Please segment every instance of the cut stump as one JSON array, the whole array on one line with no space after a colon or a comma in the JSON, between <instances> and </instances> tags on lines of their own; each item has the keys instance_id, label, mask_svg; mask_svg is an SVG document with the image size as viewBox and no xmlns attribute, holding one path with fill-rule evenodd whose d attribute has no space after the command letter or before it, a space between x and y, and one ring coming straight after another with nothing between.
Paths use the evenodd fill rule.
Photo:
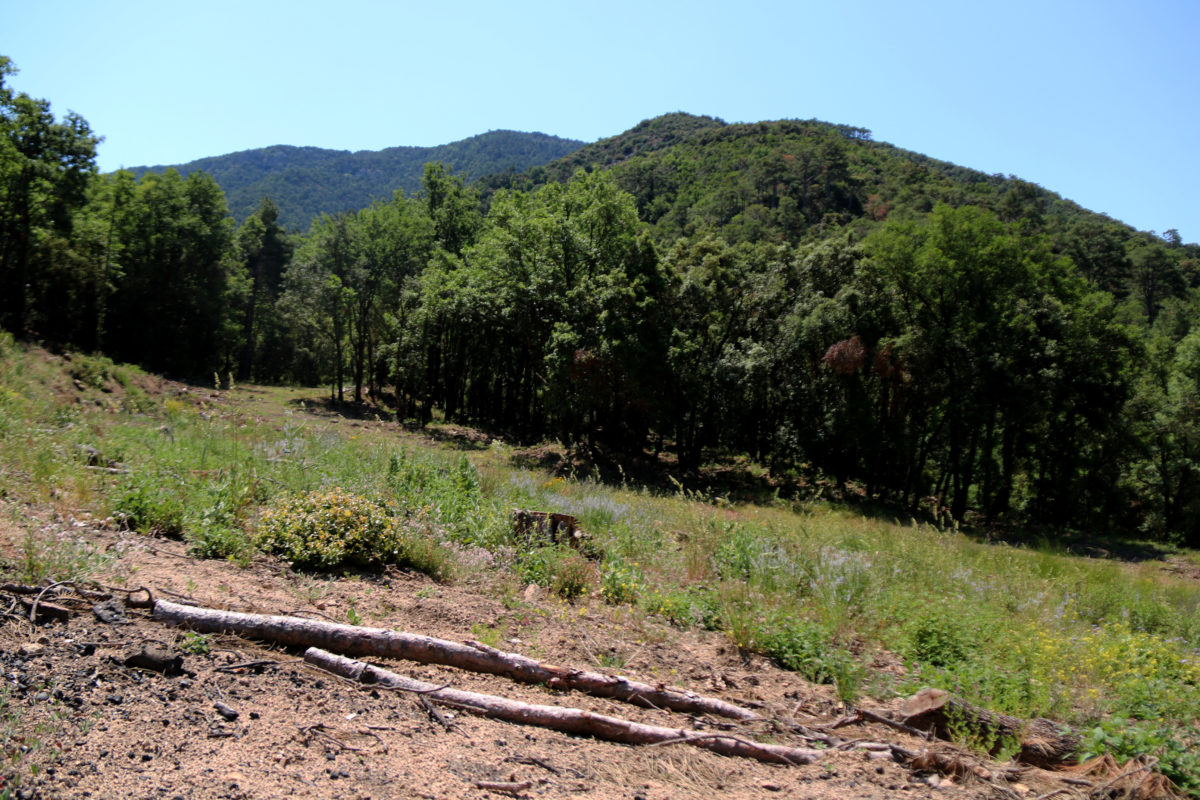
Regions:
<instances>
[{"instance_id":1,"label":"cut stump","mask_svg":"<svg viewBox=\"0 0 1200 800\"><path fill-rule=\"evenodd\" d=\"M980 742L994 755L1010 743L1019 743L1018 761L1051 770L1077 758L1080 738L1062 724L1043 718L1027 720L974 707L944 690L925 688L907 700L901 711L905 715L904 724L923 731L929 731L942 740L953 740L968 737Z\"/></svg>"}]
</instances>

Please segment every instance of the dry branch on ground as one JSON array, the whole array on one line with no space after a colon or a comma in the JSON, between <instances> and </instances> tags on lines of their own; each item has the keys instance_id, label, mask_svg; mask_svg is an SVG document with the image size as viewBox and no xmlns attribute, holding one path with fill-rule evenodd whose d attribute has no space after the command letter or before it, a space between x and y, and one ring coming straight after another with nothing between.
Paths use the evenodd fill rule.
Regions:
<instances>
[{"instance_id":1,"label":"dry branch on ground","mask_svg":"<svg viewBox=\"0 0 1200 800\"><path fill-rule=\"evenodd\" d=\"M312 646L305 653L305 660L330 672L360 683L380 685L399 690L419 693L425 700L451 706L471 714L629 744L664 744L679 743L704 748L723 755L751 758L769 763L792 765L810 764L822 756L821 751L754 742L725 734L699 733L691 730L643 724L579 709L526 703L498 696L454 689L420 681Z\"/></svg>"}]
</instances>

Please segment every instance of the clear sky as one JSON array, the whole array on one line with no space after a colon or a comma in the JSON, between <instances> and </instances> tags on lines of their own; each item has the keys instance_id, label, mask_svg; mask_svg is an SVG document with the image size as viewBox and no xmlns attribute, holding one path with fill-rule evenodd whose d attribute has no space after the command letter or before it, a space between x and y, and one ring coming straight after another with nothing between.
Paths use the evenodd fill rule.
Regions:
<instances>
[{"instance_id":1,"label":"clear sky","mask_svg":"<svg viewBox=\"0 0 1200 800\"><path fill-rule=\"evenodd\" d=\"M51 101L55 114L77 111L106 139L99 149L100 168L175 163L277 143L353 150L446 143L495 129L535 131L590 141L620 133L644 119L675 110L717 116L731 122L787 118L816 119L871 128L876 139L985 172L1016 175L1141 229L1178 229L1185 241L1200 241L1200 0L1031 0L925 2L808 0L528 2L314 0L175 2L171 0L0 0L0 49L22 71L9 81L15 89Z\"/></svg>"}]
</instances>

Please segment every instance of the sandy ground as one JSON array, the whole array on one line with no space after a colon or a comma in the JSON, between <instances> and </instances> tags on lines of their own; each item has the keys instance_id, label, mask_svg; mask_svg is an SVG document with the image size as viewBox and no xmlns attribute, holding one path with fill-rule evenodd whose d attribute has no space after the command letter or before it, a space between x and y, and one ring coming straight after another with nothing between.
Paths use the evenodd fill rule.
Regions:
<instances>
[{"instance_id":1,"label":"sandy ground","mask_svg":"<svg viewBox=\"0 0 1200 800\"><path fill-rule=\"evenodd\" d=\"M152 621L147 611L129 607L126 623L101 622L88 599L65 587L55 603L71 611L68 619L35 626L18 618L19 604L0 630L0 657L9 747L3 777L14 798L439 798L520 796L534 798L735 798L1036 797L1057 789L1083 797L1083 792L1038 769L994 781L921 772L856 747L856 742L892 742L914 751L936 746L886 727L854 724L826 731L848 744L808 766L777 766L722 756L685 745L631 747L447 711L449 730L433 718L414 695L355 686L301 662L299 654L223 634L204 641L209 652L196 653L197 636ZM845 713L828 688L811 685L757 656L740 653L720 634L681 630L595 600L569 604L530 587L495 587L496 572L482 572L452 587L399 571L363 576L301 576L265 556L248 567L188 558L181 542L150 538L77 521L44 519L32 536L64 539L104 549L115 560L98 581L121 590L147 586L158 597L239 611L324 617L462 641L475 639L554 663L623 674L749 705L782 722L736 725L737 736L805 747L814 745L789 727L831 725ZM429 682L540 703L570 706L658 725L714 730L714 721L434 666L381 661L380 665ZM181 657L183 671L172 675L124 664L149 642ZM3 522L0 545L8 559L18 558L28 531ZM529 783L514 793L479 787L481 782Z\"/></svg>"}]
</instances>

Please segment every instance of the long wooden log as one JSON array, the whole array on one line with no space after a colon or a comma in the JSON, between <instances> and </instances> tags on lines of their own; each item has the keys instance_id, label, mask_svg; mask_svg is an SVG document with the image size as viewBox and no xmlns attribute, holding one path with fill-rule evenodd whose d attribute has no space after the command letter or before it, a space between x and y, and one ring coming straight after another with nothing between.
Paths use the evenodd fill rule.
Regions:
<instances>
[{"instance_id":1,"label":"long wooden log","mask_svg":"<svg viewBox=\"0 0 1200 800\"><path fill-rule=\"evenodd\" d=\"M375 684L405 691L415 692L428 701L451 706L476 715L630 744L655 744L678 743L704 748L723 755L750 758L765 762L792 765L811 764L823 755L821 751L754 742L724 734L715 734L643 724L579 709L525 703L498 696L454 689L410 678L311 646L304 654L305 660L334 674L365 684Z\"/></svg>"},{"instance_id":2,"label":"long wooden log","mask_svg":"<svg viewBox=\"0 0 1200 800\"><path fill-rule=\"evenodd\" d=\"M260 615L181 605L160 599L155 601L153 619L203 632L231 632L288 646L317 647L351 656L366 655L445 665L482 673L502 675L521 682L546 685L556 689L571 689L597 696L609 697L645 707L668 709L688 713L702 713L741 720L759 720L759 715L744 707L684 690L650 685L624 677L556 666L515 653L500 651L475 642L464 644L417 634L293 617Z\"/></svg>"}]
</instances>

